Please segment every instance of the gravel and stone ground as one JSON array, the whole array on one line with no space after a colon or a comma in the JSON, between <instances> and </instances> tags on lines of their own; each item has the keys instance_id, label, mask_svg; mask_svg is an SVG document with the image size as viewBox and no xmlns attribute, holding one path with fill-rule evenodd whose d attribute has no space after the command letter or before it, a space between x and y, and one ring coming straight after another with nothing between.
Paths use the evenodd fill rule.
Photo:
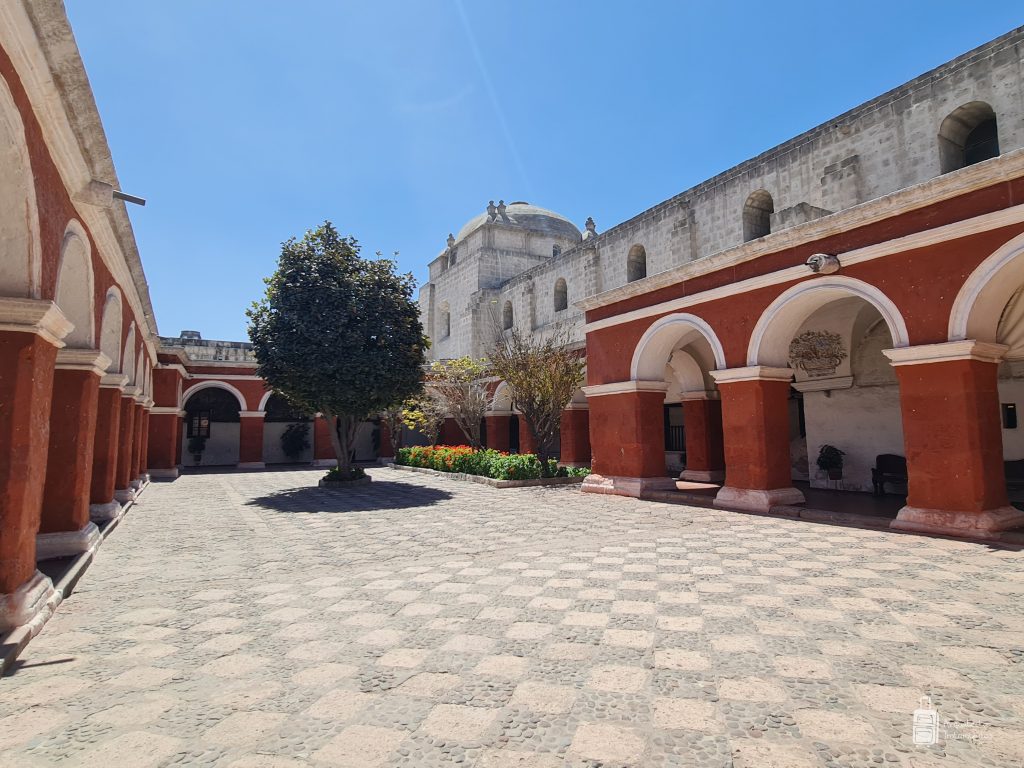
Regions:
<instances>
[{"instance_id":1,"label":"gravel and stone ground","mask_svg":"<svg viewBox=\"0 0 1024 768\"><path fill-rule=\"evenodd\" d=\"M103 547L82 582L0 685L0 766L228 766L232 768L422 766L521 768L655 766L717 768L1024 766L1024 553L959 542L583 494L574 488L504 490L378 469L372 485L346 491L313 488L321 471L191 475L151 486ZM915 747L912 716L920 708L938 713L938 744Z\"/></svg>"}]
</instances>

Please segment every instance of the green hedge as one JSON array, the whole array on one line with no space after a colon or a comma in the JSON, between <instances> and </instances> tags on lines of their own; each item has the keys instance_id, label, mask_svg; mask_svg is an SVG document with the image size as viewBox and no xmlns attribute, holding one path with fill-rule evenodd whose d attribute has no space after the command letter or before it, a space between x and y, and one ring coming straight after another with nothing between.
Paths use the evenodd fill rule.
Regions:
<instances>
[{"instance_id":1,"label":"green hedge","mask_svg":"<svg viewBox=\"0 0 1024 768\"><path fill-rule=\"evenodd\" d=\"M541 463L536 454L509 454L491 449L474 451L468 446L416 446L398 449L395 464L432 469L439 471L462 473L483 476L501 480L525 480L542 478ZM558 467L556 460L550 459L548 477L584 477L590 473L590 469Z\"/></svg>"}]
</instances>

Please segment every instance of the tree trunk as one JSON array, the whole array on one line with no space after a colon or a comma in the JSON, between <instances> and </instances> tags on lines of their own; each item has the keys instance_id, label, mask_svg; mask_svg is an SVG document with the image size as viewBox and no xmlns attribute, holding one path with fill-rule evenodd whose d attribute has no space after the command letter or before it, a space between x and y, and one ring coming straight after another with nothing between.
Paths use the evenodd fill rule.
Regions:
<instances>
[{"instance_id":1,"label":"tree trunk","mask_svg":"<svg viewBox=\"0 0 1024 768\"><path fill-rule=\"evenodd\" d=\"M323 414L328 421L331 444L336 456L339 472L342 477L347 477L351 471L354 440L359 421L356 417L344 415Z\"/></svg>"}]
</instances>

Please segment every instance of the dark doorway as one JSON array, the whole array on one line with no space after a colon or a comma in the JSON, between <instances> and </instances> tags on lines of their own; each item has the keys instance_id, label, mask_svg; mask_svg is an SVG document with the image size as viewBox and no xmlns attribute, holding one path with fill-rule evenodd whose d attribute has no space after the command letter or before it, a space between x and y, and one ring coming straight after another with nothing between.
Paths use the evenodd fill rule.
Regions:
<instances>
[{"instance_id":1,"label":"dark doorway","mask_svg":"<svg viewBox=\"0 0 1024 768\"><path fill-rule=\"evenodd\" d=\"M520 426L518 417L516 414L512 414L509 421L509 453L519 453L520 449Z\"/></svg>"}]
</instances>

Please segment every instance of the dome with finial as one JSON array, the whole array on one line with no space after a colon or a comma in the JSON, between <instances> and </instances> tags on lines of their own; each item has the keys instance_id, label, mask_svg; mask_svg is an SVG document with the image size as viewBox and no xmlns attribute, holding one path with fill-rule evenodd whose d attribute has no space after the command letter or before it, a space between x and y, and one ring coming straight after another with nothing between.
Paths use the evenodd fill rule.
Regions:
<instances>
[{"instance_id":1,"label":"dome with finial","mask_svg":"<svg viewBox=\"0 0 1024 768\"><path fill-rule=\"evenodd\" d=\"M502 223L508 225L518 226L531 231L558 237L563 237L577 241L582 238L581 232L573 223L563 216L552 211L535 206L523 201L517 201L505 204L501 200L496 208L492 201L488 206L488 211L480 214L469 220L459 231L455 238L456 243L462 241L481 226L488 223Z\"/></svg>"}]
</instances>

